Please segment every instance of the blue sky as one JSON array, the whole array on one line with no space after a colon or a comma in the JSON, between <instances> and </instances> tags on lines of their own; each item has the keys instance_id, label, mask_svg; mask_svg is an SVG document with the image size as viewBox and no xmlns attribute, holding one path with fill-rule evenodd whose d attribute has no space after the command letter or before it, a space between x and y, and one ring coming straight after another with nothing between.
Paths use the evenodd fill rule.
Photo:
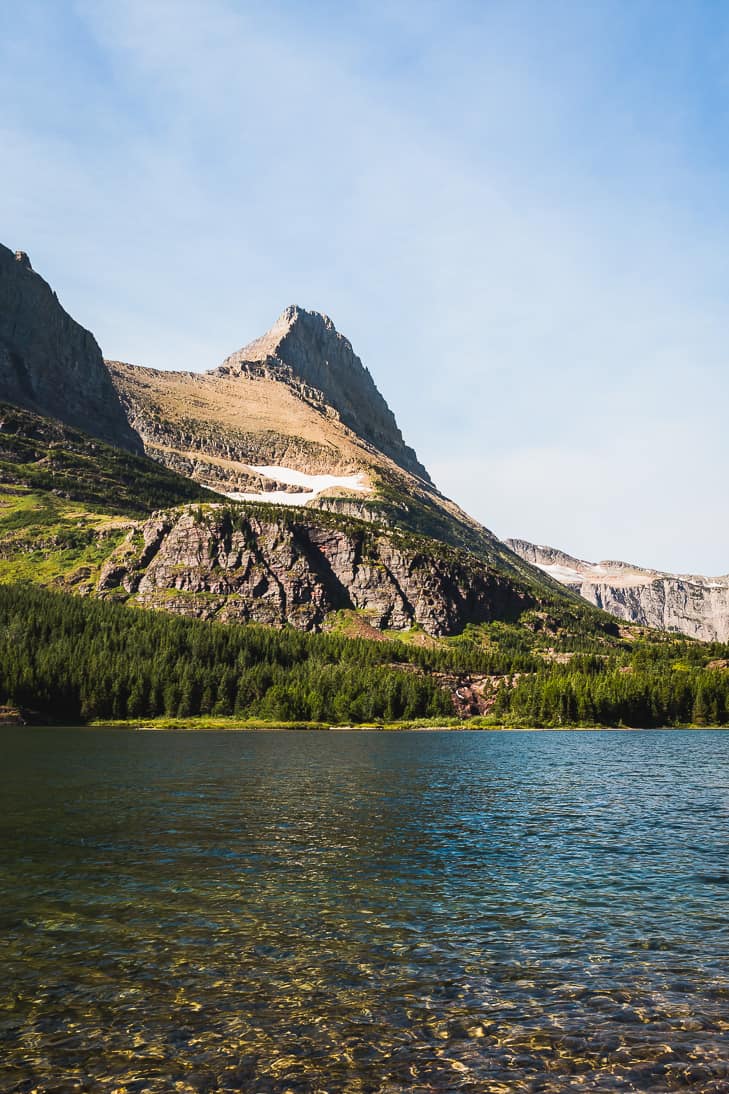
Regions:
<instances>
[{"instance_id":1,"label":"blue sky","mask_svg":"<svg viewBox=\"0 0 729 1094\"><path fill-rule=\"evenodd\" d=\"M225 0L70 1L4 4L0 37L0 241L27 252L72 314L95 332L106 355L156 367L206 369L267 328L290 302L325 311L353 342L439 486L499 534L550 543L592 560L617 557L666 569L720 574L729 571L729 508L726 503L729 385L729 7L721 0L535 0L531 2L247 3Z\"/></svg>"}]
</instances>

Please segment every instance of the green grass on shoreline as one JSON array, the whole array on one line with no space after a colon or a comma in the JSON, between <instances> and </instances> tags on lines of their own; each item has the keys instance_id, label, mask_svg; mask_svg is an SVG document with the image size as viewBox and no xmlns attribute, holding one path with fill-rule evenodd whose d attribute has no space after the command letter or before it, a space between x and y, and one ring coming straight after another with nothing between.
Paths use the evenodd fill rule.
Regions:
<instances>
[{"instance_id":1,"label":"green grass on shoreline","mask_svg":"<svg viewBox=\"0 0 729 1094\"><path fill-rule=\"evenodd\" d=\"M98 719L84 724L92 728L126 728L158 730L215 730L219 729L242 730L309 730L384 731L408 729L441 729L445 730L471 728L460 720L448 719L430 720L426 719L389 723L379 723L373 722L357 724L308 721L285 721L237 718L233 716L194 716L190 717L135 719Z\"/></svg>"},{"instance_id":2,"label":"green grass on shoreline","mask_svg":"<svg viewBox=\"0 0 729 1094\"><path fill-rule=\"evenodd\" d=\"M217 730L312 731L386 732L420 730L442 731L543 732L626 731L729 729L729 728L690 724L655 727L616 725L610 726L593 724L577 725L553 725L535 726L524 723L504 724L477 717L469 719L419 719L386 723L338 724L298 721L286 722L228 717L196 717L171 718L96 720L84 724L84 728L113 728L143 730L187 730L194 731Z\"/></svg>"}]
</instances>

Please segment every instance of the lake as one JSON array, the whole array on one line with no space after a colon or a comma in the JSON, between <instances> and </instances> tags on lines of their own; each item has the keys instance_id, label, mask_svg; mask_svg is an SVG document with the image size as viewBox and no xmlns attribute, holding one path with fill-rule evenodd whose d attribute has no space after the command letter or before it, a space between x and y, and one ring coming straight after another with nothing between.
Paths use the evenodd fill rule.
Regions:
<instances>
[{"instance_id":1,"label":"lake","mask_svg":"<svg viewBox=\"0 0 729 1094\"><path fill-rule=\"evenodd\" d=\"M4 1091L448 1092L729 1090L729 733L720 731L560 732L136 732L123 729L3 729L0 733L2 796L0 931L0 1089Z\"/></svg>"}]
</instances>

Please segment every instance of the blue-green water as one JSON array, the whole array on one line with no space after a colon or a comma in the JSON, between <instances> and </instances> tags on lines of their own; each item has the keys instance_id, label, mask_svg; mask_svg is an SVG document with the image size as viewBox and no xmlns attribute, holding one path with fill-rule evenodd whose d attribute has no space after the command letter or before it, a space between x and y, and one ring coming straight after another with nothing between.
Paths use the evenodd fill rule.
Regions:
<instances>
[{"instance_id":1,"label":"blue-green water","mask_svg":"<svg viewBox=\"0 0 729 1094\"><path fill-rule=\"evenodd\" d=\"M729 732L445 733L147 733L131 731L8 729L0 733L2 800L0 881L1 1091L238 1091L265 1092L671 1090L729 1091Z\"/></svg>"}]
</instances>

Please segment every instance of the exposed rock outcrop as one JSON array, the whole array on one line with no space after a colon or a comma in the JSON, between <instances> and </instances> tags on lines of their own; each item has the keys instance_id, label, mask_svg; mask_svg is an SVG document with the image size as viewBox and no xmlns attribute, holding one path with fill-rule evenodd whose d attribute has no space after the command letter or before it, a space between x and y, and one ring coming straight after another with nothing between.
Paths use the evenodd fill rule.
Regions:
<instances>
[{"instance_id":1,"label":"exposed rock outcrop","mask_svg":"<svg viewBox=\"0 0 729 1094\"><path fill-rule=\"evenodd\" d=\"M115 445L134 452L142 451L141 441L129 424L94 337L66 313L48 284L33 269L25 252L13 252L0 244L0 399L50 416Z\"/></svg>"},{"instance_id":2,"label":"exposed rock outcrop","mask_svg":"<svg viewBox=\"0 0 729 1094\"><path fill-rule=\"evenodd\" d=\"M586 562L551 547L536 545L517 539L506 540L509 547L522 558L577 592L590 603L624 620L641 625L680 633L706 641L729 641L729 576L711 577L672 574L634 566L621 561Z\"/></svg>"},{"instance_id":3,"label":"exposed rock outcrop","mask_svg":"<svg viewBox=\"0 0 729 1094\"><path fill-rule=\"evenodd\" d=\"M354 351L348 339L338 332L329 316L290 305L269 331L226 359L212 375L260 376L283 381L295 387L301 397L316 404L326 405L337 411L344 423L407 471L430 482L430 477L412 449L406 445L392 412L377 388L368 370Z\"/></svg>"},{"instance_id":4,"label":"exposed rock outcrop","mask_svg":"<svg viewBox=\"0 0 729 1094\"><path fill-rule=\"evenodd\" d=\"M346 609L362 610L377 628L405 629L417 624L434 637L459 632L469 623L515 618L533 603L528 594L472 556L422 538L378 531L370 526L310 514L303 520L287 513L258 515L233 507L213 506L200 509L195 506L158 514L136 528L112 554L101 571L99 595L132 595L137 603L191 615L228 621L255 621L276 625L289 623L305 630L319 630L331 612Z\"/></svg>"}]
</instances>

